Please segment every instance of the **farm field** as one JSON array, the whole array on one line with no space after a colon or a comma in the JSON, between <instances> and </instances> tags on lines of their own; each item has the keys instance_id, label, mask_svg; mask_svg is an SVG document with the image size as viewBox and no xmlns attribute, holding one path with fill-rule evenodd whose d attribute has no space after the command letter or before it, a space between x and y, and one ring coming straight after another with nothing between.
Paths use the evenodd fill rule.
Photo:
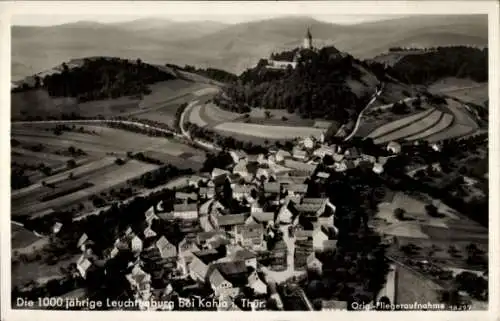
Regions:
<instances>
[{"instance_id":1,"label":"farm field","mask_svg":"<svg viewBox=\"0 0 500 321\"><path fill-rule=\"evenodd\" d=\"M83 125L84 131L64 131L61 135L57 136L52 132L53 124L32 124L32 126L23 125L15 126L12 130L12 136L18 143L17 150L25 144L42 144L44 154L58 158L65 157L60 155L54 155L55 151L66 150L70 147L83 150L88 154L83 158L76 160L76 167L68 170L66 162L59 163L60 170L49 176L40 175L37 180L30 180L33 184L22 189L13 191L11 199L13 216L38 214L51 210L63 209L80 204L87 204L90 197L113 188L118 188L128 181L154 169L160 166L141 162L131 159L127 159L128 152L156 153L160 160L181 168L201 168L205 156L204 152L174 140L161 137L154 137L113 128L99 126ZM117 165L115 162L118 156L125 160L125 165Z\"/></svg>"},{"instance_id":2,"label":"farm field","mask_svg":"<svg viewBox=\"0 0 500 321\"><path fill-rule=\"evenodd\" d=\"M368 136L368 137L372 138L376 138L395 131L426 117L431 114L436 112L435 108L431 108L431 109L424 111L408 116L404 117L381 126L372 131Z\"/></svg>"},{"instance_id":3,"label":"farm field","mask_svg":"<svg viewBox=\"0 0 500 321\"><path fill-rule=\"evenodd\" d=\"M202 167L205 157L202 155L194 155L190 153L186 153L180 154L176 156L171 155L171 154L160 151L153 151L151 150L144 153L145 156L148 157L159 160L167 164L171 164L179 168L183 169L187 169L191 168L194 170L198 170Z\"/></svg>"},{"instance_id":4,"label":"farm field","mask_svg":"<svg viewBox=\"0 0 500 321\"><path fill-rule=\"evenodd\" d=\"M408 136L414 135L433 127L437 124L444 115L442 111L435 110L428 115L422 118L394 131L390 128L384 134L376 136L368 136L374 138L375 144L380 144L402 139Z\"/></svg>"},{"instance_id":5,"label":"farm field","mask_svg":"<svg viewBox=\"0 0 500 321\"><path fill-rule=\"evenodd\" d=\"M382 144L391 141L398 141L402 140L411 141L424 139L430 142L435 142L451 138L462 137L473 133L480 129L473 115L464 105L448 97L446 105L439 106L438 108L433 108L391 121L386 120L384 124L382 115L378 121L372 121L373 115L368 116L370 120L362 124L356 135L366 137L372 138L376 144ZM367 133L371 128L371 132Z\"/></svg>"},{"instance_id":6,"label":"farm field","mask_svg":"<svg viewBox=\"0 0 500 321\"><path fill-rule=\"evenodd\" d=\"M452 125L445 129L428 136L426 138L430 143L435 142L446 139L456 137L462 137L475 132L479 129L479 127L472 117L470 113L466 110L464 106L458 102L452 99L447 99L447 104L446 108L454 117Z\"/></svg>"},{"instance_id":7,"label":"farm field","mask_svg":"<svg viewBox=\"0 0 500 321\"><path fill-rule=\"evenodd\" d=\"M59 148L66 148L73 146L91 154L95 153L101 155L112 153L119 155L124 155L128 151L145 151L151 149L163 149L174 155L180 154L186 152L195 152L197 150L184 144L168 139L161 137L152 137L123 130L101 126L92 126L86 125L82 127L96 134L69 132L65 132L61 135L57 136L49 132L41 131L40 126L27 129L25 127L22 129L12 128L12 136L17 140L23 142L32 142Z\"/></svg>"},{"instance_id":8,"label":"farm field","mask_svg":"<svg viewBox=\"0 0 500 321\"><path fill-rule=\"evenodd\" d=\"M255 124L251 124L231 122L227 122L218 125L213 129L230 134L235 133L263 138L284 139L293 139L297 137L302 137L313 136L318 137L326 131L323 129L308 127L277 126L268 126Z\"/></svg>"},{"instance_id":9,"label":"farm field","mask_svg":"<svg viewBox=\"0 0 500 321\"><path fill-rule=\"evenodd\" d=\"M448 114L443 114L443 115L437 124L434 126L417 134L406 137L405 136L405 140L410 141L416 140L423 139L437 132L440 132L446 129L450 126L452 125L454 118L452 115Z\"/></svg>"},{"instance_id":10,"label":"farm field","mask_svg":"<svg viewBox=\"0 0 500 321\"><path fill-rule=\"evenodd\" d=\"M83 117L110 116L126 115L141 112L145 109L161 106L181 97L185 97L190 98L193 91L198 92L198 90L206 88L208 84L204 84L178 79L161 82L149 86L153 93L144 96L141 100L136 97L120 97L115 99L92 101L82 103L78 103L75 98L65 97L50 97L46 91L42 89L31 91L15 93L11 93L11 117L13 120L24 119L29 116L34 117L60 117L63 113L66 114L74 113Z\"/></svg>"},{"instance_id":11,"label":"farm field","mask_svg":"<svg viewBox=\"0 0 500 321\"><path fill-rule=\"evenodd\" d=\"M234 138L243 141L248 141L261 144L266 141L287 140L297 137L310 136L319 136L329 128L332 122L307 119L302 119L296 114L289 113L285 110L267 110L259 108L252 108L250 112L245 114L240 114L225 110L212 103L202 103L195 106L191 109L188 116L190 122L202 127L208 127L217 131L222 135L229 135ZM266 112L269 112L269 116L266 116Z\"/></svg>"},{"instance_id":12,"label":"farm field","mask_svg":"<svg viewBox=\"0 0 500 321\"><path fill-rule=\"evenodd\" d=\"M94 171L93 173L71 180L71 186L76 186L86 182L92 183L92 186L58 198L44 202L40 202L36 199L31 198L22 202L21 199L17 200L21 203L17 207L13 203L12 216L25 215L29 215L45 211L54 208L60 208L68 206L120 184L128 180L141 175L158 167L158 166L139 162L134 160L129 160L123 166L115 165Z\"/></svg>"},{"instance_id":13,"label":"farm field","mask_svg":"<svg viewBox=\"0 0 500 321\"><path fill-rule=\"evenodd\" d=\"M421 304L434 303L439 303L439 291L441 287L432 281L416 273L401 265L396 265L396 269L395 304L412 304L416 302Z\"/></svg>"}]
</instances>

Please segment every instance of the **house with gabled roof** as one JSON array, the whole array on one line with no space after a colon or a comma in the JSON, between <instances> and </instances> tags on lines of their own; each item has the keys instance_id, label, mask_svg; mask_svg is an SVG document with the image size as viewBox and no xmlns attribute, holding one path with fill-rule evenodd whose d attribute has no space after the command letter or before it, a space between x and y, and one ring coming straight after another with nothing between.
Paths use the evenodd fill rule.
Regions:
<instances>
[{"instance_id":1,"label":"house with gabled roof","mask_svg":"<svg viewBox=\"0 0 500 321\"><path fill-rule=\"evenodd\" d=\"M327 155L331 156L335 153L335 149L331 147L327 146L322 146L313 151L313 155L322 158Z\"/></svg>"},{"instance_id":2,"label":"house with gabled roof","mask_svg":"<svg viewBox=\"0 0 500 321\"><path fill-rule=\"evenodd\" d=\"M215 179L222 177L227 177L230 173L229 171L222 169L218 168L214 168L211 174L212 180Z\"/></svg>"},{"instance_id":3,"label":"house with gabled roof","mask_svg":"<svg viewBox=\"0 0 500 321\"><path fill-rule=\"evenodd\" d=\"M256 190L256 187L252 185L243 185L237 184L232 187L232 197L237 200L240 201L250 196L253 190Z\"/></svg>"},{"instance_id":4,"label":"house with gabled roof","mask_svg":"<svg viewBox=\"0 0 500 321\"><path fill-rule=\"evenodd\" d=\"M193 280L203 283L207 282L208 268L208 264L201 260L198 256L194 255L193 255L191 263L189 265L189 274Z\"/></svg>"},{"instance_id":5,"label":"house with gabled roof","mask_svg":"<svg viewBox=\"0 0 500 321\"><path fill-rule=\"evenodd\" d=\"M182 271L184 275L189 274L189 266L192 261L194 256L193 252L199 252L200 248L196 244L195 240L184 238L178 245L178 257L177 264L178 268Z\"/></svg>"},{"instance_id":6,"label":"house with gabled roof","mask_svg":"<svg viewBox=\"0 0 500 321\"><path fill-rule=\"evenodd\" d=\"M54 234L58 234L60 231L63 225L62 223L58 222L57 222L53 225L52 230L52 231Z\"/></svg>"},{"instance_id":7,"label":"house with gabled roof","mask_svg":"<svg viewBox=\"0 0 500 321\"><path fill-rule=\"evenodd\" d=\"M144 236L145 239L149 239L153 238L158 235L157 234L151 227L152 226L147 226L144 230L143 232Z\"/></svg>"},{"instance_id":8,"label":"house with gabled roof","mask_svg":"<svg viewBox=\"0 0 500 321\"><path fill-rule=\"evenodd\" d=\"M244 160L247 159L248 155L244 151L238 150L231 150L229 153L231 157L232 158L234 163L237 164L240 160Z\"/></svg>"},{"instance_id":9,"label":"house with gabled roof","mask_svg":"<svg viewBox=\"0 0 500 321\"><path fill-rule=\"evenodd\" d=\"M280 183L276 182L265 182L263 185L264 193L267 195L279 194L281 190L281 186Z\"/></svg>"},{"instance_id":10,"label":"house with gabled roof","mask_svg":"<svg viewBox=\"0 0 500 321\"><path fill-rule=\"evenodd\" d=\"M135 265L130 273L126 275L126 278L129 282L132 290L138 294L138 297L144 300L148 300L151 295L151 275L143 271L139 265Z\"/></svg>"},{"instance_id":11,"label":"house with gabled roof","mask_svg":"<svg viewBox=\"0 0 500 321\"><path fill-rule=\"evenodd\" d=\"M238 289L234 289L232 283L227 280L224 277L219 271L216 267L209 277L209 281L212 289L214 292L216 296L220 296L229 292L231 293ZM238 294L236 292L234 295Z\"/></svg>"},{"instance_id":12,"label":"house with gabled roof","mask_svg":"<svg viewBox=\"0 0 500 321\"><path fill-rule=\"evenodd\" d=\"M246 160L240 160L233 168L232 172L233 174L237 174L241 177L245 177L249 175L250 175L248 168L247 169L248 161Z\"/></svg>"},{"instance_id":13,"label":"house with gabled roof","mask_svg":"<svg viewBox=\"0 0 500 321\"><path fill-rule=\"evenodd\" d=\"M235 236L236 242L242 245L242 246L251 248L258 247L262 247L264 239L264 227L260 224L247 224L243 225L238 225L236 228L236 232Z\"/></svg>"},{"instance_id":14,"label":"house with gabled roof","mask_svg":"<svg viewBox=\"0 0 500 321\"><path fill-rule=\"evenodd\" d=\"M292 154L285 150L281 149L276 152L275 157L276 162L283 162L285 159L293 157L292 156Z\"/></svg>"},{"instance_id":15,"label":"house with gabled roof","mask_svg":"<svg viewBox=\"0 0 500 321\"><path fill-rule=\"evenodd\" d=\"M270 223L274 222L275 215L274 212L264 212L261 211L257 212L252 212L246 221L245 224L249 225L254 224L260 224L265 227L269 225Z\"/></svg>"},{"instance_id":16,"label":"house with gabled roof","mask_svg":"<svg viewBox=\"0 0 500 321\"><path fill-rule=\"evenodd\" d=\"M233 296L239 293L241 288L247 285L248 269L244 261L227 261L225 262L219 262L213 264L214 269L210 277L210 281L212 288L217 295L228 295ZM212 277L212 276L215 271L219 273Z\"/></svg>"},{"instance_id":17,"label":"house with gabled roof","mask_svg":"<svg viewBox=\"0 0 500 321\"><path fill-rule=\"evenodd\" d=\"M345 150L344 155L348 158L352 159L359 158L360 156L360 154L358 148L354 147L351 147Z\"/></svg>"},{"instance_id":18,"label":"house with gabled roof","mask_svg":"<svg viewBox=\"0 0 500 321\"><path fill-rule=\"evenodd\" d=\"M305 151L299 148L294 148L292 153L292 157L297 160L304 161L308 158L307 153L307 151ZM286 163L288 159L285 159L285 165L286 167Z\"/></svg>"},{"instance_id":19,"label":"house with gabled roof","mask_svg":"<svg viewBox=\"0 0 500 321\"><path fill-rule=\"evenodd\" d=\"M287 262L288 248L286 244L282 239L278 241L273 243L268 242L267 244L269 264L269 268L272 270L279 271L287 269Z\"/></svg>"},{"instance_id":20,"label":"house with gabled roof","mask_svg":"<svg viewBox=\"0 0 500 321\"><path fill-rule=\"evenodd\" d=\"M317 166L317 165L313 164L309 164L299 161L288 159L284 161L284 166L289 168L293 170L296 174L301 174L309 176L316 170Z\"/></svg>"},{"instance_id":21,"label":"house with gabled roof","mask_svg":"<svg viewBox=\"0 0 500 321\"><path fill-rule=\"evenodd\" d=\"M200 187L199 192L200 199L201 198L206 199L210 199L214 197L215 195L215 188L213 187Z\"/></svg>"},{"instance_id":22,"label":"house with gabled roof","mask_svg":"<svg viewBox=\"0 0 500 321\"><path fill-rule=\"evenodd\" d=\"M236 230L236 226L240 225L244 225L246 220L249 215L247 214L231 214L227 215L224 215L216 217L214 226L217 228L225 231L234 233Z\"/></svg>"},{"instance_id":23,"label":"house with gabled roof","mask_svg":"<svg viewBox=\"0 0 500 321\"><path fill-rule=\"evenodd\" d=\"M177 248L163 236L161 236L157 241L155 244L156 247L162 260L169 260L176 259L177 255Z\"/></svg>"},{"instance_id":24,"label":"house with gabled roof","mask_svg":"<svg viewBox=\"0 0 500 321\"><path fill-rule=\"evenodd\" d=\"M187 201L191 200L192 201L197 201L198 199L198 194L193 192L191 193L176 191L175 194L175 198L178 200Z\"/></svg>"},{"instance_id":25,"label":"house with gabled roof","mask_svg":"<svg viewBox=\"0 0 500 321\"><path fill-rule=\"evenodd\" d=\"M150 225L151 225L153 220L159 219L157 215L155 213L154 206L151 206L145 213L145 220L149 226Z\"/></svg>"},{"instance_id":26,"label":"house with gabled roof","mask_svg":"<svg viewBox=\"0 0 500 321\"><path fill-rule=\"evenodd\" d=\"M82 234L77 243L77 247L81 249L82 252L85 252L88 247L94 244L89 238L87 234L85 233L83 234Z\"/></svg>"},{"instance_id":27,"label":"house with gabled roof","mask_svg":"<svg viewBox=\"0 0 500 321\"><path fill-rule=\"evenodd\" d=\"M284 187L290 196L291 195L302 195L306 194L308 189L308 185L306 184L288 184Z\"/></svg>"},{"instance_id":28,"label":"house with gabled roof","mask_svg":"<svg viewBox=\"0 0 500 321\"><path fill-rule=\"evenodd\" d=\"M298 270L302 270L306 268L307 266L307 259L312 252L313 254L313 242L310 238L303 240L296 239L295 244L294 261L295 269Z\"/></svg>"},{"instance_id":29,"label":"house with gabled roof","mask_svg":"<svg viewBox=\"0 0 500 321\"><path fill-rule=\"evenodd\" d=\"M278 213L277 218L277 222L284 224L293 224L297 222L299 220L297 220L299 213L296 209L293 201L287 200L281 207Z\"/></svg>"},{"instance_id":30,"label":"house with gabled roof","mask_svg":"<svg viewBox=\"0 0 500 321\"><path fill-rule=\"evenodd\" d=\"M174 205L173 214L175 218L177 218L185 220L196 220L198 217L198 205L195 203L183 203L181 204L176 204Z\"/></svg>"},{"instance_id":31,"label":"house with gabled roof","mask_svg":"<svg viewBox=\"0 0 500 321\"><path fill-rule=\"evenodd\" d=\"M247 279L247 283L250 288L252 288L254 292L258 295L263 295L267 293L267 286L259 277L255 269L254 271L250 273Z\"/></svg>"},{"instance_id":32,"label":"house with gabled roof","mask_svg":"<svg viewBox=\"0 0 500 321\"><path fill-rule=\"evenodd\" d=\"M323 264L317 257L314 251L307 257L306 262L307 267L309 270L313 270L316 271L321 275L323 268Z\"/></svg>"},{"instance_id":33,"label":"house with gabled roof","mask_svg":"<svg viewBox=\"0 0 500 321\"><path fill-rule=\"evenodd\" d=\"M85 255L81 255L77 261L76 265L77 267L77 269L83 279L86 279L87 275L88 272L92 265L92 263Z\"/></svg>"}]
</instances>

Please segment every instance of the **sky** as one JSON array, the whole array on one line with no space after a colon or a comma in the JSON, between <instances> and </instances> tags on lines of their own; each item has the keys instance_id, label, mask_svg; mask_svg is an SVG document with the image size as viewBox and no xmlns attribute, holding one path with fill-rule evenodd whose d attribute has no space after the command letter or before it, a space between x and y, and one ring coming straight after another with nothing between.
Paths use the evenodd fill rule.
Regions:
<instances>
[{"instance_id":1,"label":"sky","mask_svg":"<svg viewBox=\"0 0 500 321\"><path fill-rule=\"evenodd\" d=\"M174 15L168 14L159 14L153 15L149 14L143 15L102 15L97 14L91 15L62 15L28 14L12 15L11 20L13 25L45 26L56 25L80 21L90 21L104 23L112 23L130 21L138 19L147 18L163 19L177 21L185 21L208 20L217 21L229 24L289 16L285 14L257 15ZM318 20L332 23L343 24L352 24L364 22L383 20L401 17L401 15L310 15L306 15Z\"/></svg>"}]
</instances>

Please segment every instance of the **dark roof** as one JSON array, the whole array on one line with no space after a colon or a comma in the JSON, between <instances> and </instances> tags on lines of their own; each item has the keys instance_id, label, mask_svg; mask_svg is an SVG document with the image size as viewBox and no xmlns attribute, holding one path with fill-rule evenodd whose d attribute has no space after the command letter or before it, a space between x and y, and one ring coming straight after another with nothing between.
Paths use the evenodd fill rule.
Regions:
<instances>
[{"instance_id":1,"label":"dark roof","mask_svg":"<svg viewBox=\"0 0 500 321\"><path fill-rule=\"evenodd\" d=\"M271 193L279 193L280 191L280 183L276 182L268 182L264 183L264 192Z\"/></svg>"},{"instance_id":2,"label":"dark roof","mask_svg":"<svg viewBox=\"0 0 500 321\"><path fill-rule=\"evenodd\" d=\"M248 270L244 261L234 261L232 262L225 262L215 263L214 266L226 280L237 286L244 286L247 282L247 272Z\"/></svg>"},{"instance_id":3,"label":"dark roof","mask_svg":"<svg viewBox=\"0 0 500 321\"><path fill-rule=\"evenodd\" d=\"M233 260L236 261L251 259L256 258L256 254L247 249L243 248L242 249L235 251L235 252L232 256Z\"/></svg>"},{"instance_id":4,"label":"dark roof","mask_svg":"<svg viewBox=\"0 0 500 321\"><path fill-rule=\"evenodd\" d=\"M199 260L206 264L210 264L212 262L221 258L223 256L217 250L213 249L208 249L210 250L205 250L194 252L193 253Z\"/></svg>"},{"instance_id":5,"label":"dark roof","mask_svg":"<svg viewBox=\"0 0 500 321\"><path fill-rule=\"evenodd\" d=\"M248 215L246 214L231 214L229 215L217 216L216 220L219 226L225 226L242 225L244 224L246 219Z\"/></svg>"},{"instance_id":6,"label":"dark roof","mask_svg":"<svg viewBox=\"0 0 500 321\"><path fill-rule=\"evenodd\" d=\"M227 281L224 277L218 270L216 267L212 272L209 277L210 284L213 286L217 287L221 285L222 283Z\"/></svg>"}]
</instances>

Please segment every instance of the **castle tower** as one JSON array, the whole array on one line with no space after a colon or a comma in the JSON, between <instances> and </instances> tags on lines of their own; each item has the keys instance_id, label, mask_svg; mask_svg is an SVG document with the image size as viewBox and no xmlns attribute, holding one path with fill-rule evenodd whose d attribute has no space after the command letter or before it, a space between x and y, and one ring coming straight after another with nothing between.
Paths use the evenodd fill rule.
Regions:
<instances>
[{"instance_id":1,"label":"castle tower","mask_svg":"<svg viewBox=\"0 0 500 321\"><path fill-rule=\"evenodd\" d=\"M307 32L305 37L304 40L304 45L303 43L304 49L311 49L313 48L312 43L312 36L309 28L307 28Z\"/></svg>"}]
</instances>

